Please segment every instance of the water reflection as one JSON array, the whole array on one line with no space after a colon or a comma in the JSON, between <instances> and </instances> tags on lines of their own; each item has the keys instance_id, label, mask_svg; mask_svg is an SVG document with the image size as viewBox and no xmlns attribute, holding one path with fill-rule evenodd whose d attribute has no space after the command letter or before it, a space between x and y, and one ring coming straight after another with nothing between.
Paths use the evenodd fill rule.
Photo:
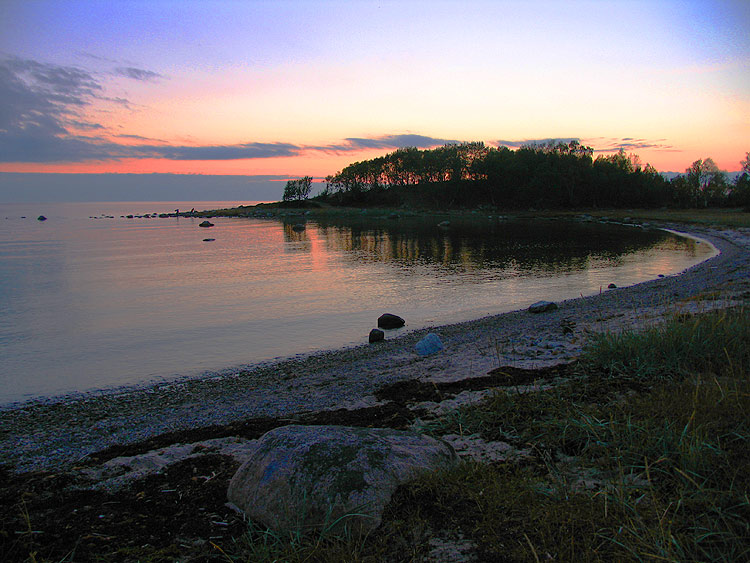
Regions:
<instances>
[{"instance_id":1,"label":"water reflection","mask_svg":"<svg viewBox=\"0 0 750 563\"><path fill-rule=\"evenodd\" d=\"M294 231L294 222L284 223L284 236L289 250L312 251L308 230L315 228L317 237L322 239L328 251L343 255L345 260L363 263L374 262L390 263L401 269L429 268L438 274L468 273L485 270L506 271L508 275L526 275L530 273L546 275L582 270L593 266L616 266L622 263L623 257L654 249L676 251L692 256L696 253L696 241L676 236L661 230L627 227L622 225L581 223L573 221L535 220L494 221L486 219L453 221L448 228L440 227L436 220L423 218L377 219L370 218L339 219L310 222L304 231Z\"/></svg>"},{"instance_id":2,"label":"water reflection","mask_svg":"<svg viewBox=\"0 0 750 563\"><path fill-rule=\"evenodd\" d=\"M307 232L307 227L304 223L298 222L282 222L283 227L284 245L284 252L312 252L312 244Z\"/></svg>"},{"instance_id":3,"label":"water reflection","mask_svg":"<svg viewBox=\"0 0 750 563\"><path fill-rule=\"evenodd\" d=\"M621 226L549 221L453 221L448 229L438 228L438 220L421 218L315 220L300 216L285 220L217 218L208 244L198 218L83 220L45 209L49 222L15 220L0 248L0 402L34 395L92 389L186 375L308 351L361 343L382 312L395 312L407 319L408 330L471 319L525 307L542 298L553 301L597 293L611 282L621 287L684 269L710 254L710 247L660 231L626 228Z\"/></svg>"}]
</instances>

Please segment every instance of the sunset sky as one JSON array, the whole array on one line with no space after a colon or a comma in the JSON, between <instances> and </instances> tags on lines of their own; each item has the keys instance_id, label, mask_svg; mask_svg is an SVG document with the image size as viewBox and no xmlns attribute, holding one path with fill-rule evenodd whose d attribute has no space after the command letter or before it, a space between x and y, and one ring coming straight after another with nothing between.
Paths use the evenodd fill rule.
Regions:
<instances>
[{"instance_id":1,"label":"sunset sky","mask_svg":"<svg viewBox=\"0 0 750 563\"><path fill-rule=\"evenodd\" d=\"M89 0L3 0L0 4L0 172L152 173L157 172L256 176L260 179L330 175L352 162L380 155L403 146L432 147L463 140L514 147L542 139L577 139L601 152L626 149L663 171L684 171L694 160L711 156L723 170L736 171L750 144L750 1L733 1L518 1L444 0L417 1Z\"/></svg>"}]
</instances>

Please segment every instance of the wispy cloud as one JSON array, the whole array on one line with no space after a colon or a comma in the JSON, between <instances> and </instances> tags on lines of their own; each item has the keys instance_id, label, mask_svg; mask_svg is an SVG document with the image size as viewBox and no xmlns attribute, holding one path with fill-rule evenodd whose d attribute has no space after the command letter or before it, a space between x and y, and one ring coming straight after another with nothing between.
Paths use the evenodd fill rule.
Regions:
<instances>
[{"instance_id":1,"label":"wispy cloud","mask_svg":"<svg viewBox=\"0 0 750 563\"><path fill-rule=\"evenodd\" d=\"M600 152L607 153L622 150L629 152L641 150L678 151L664 139L651 139L628 137L617 138L613 137L600 137L590 138L568 137L566 138L555 138L533 139L517 140L513 141L505 140L498 140L491 143L497 146L503 146L514 149L520 148L524 146L543 146L552 143L569 143L572 141L576 141L593 148L596 153Z\"/></svg>"},{"instance_id":2,"label":"wispy cloud","mask_svg":"<svg viewBox=\"0 0 750 563\"><path fill-rule=\"evenodd\" d=\"M508 140L497 140L490 144L497 146L502 146L514 149L520 148L524 146L543 146L548 145L551 143L563 143L567 144L573 141L581 142L581 139L576 137L571 137L567 138L552 138L534 139L516 140L512 141Z\"/></svg>"},{"instance_id":3,"label":"wispy cloud","mask_svg":"<svg viewBox=\"0 0 750 563\"><path fill-rule=\"evenodd\" d=\"M430 137L416 134L394 134L370 138L358 138L356 137L346 138L344 145L331 145L330 148L341 151L357 151L365 149L393 149L409 147L424 148L429 148L451 144L456 144L461 141Z\"/></svg>"},{"instance_id":4,"label":"wispy cloud","mask_svg":"<svg viewBox=\"0 0 750 563\"><path fill-rule=\"evenodd\" d=\"M101 127L87 118L84 111L104 90L94 75L83 69L49 64L13 57L0 58L0 160L6 162L43 162L75 158L90 143L71 133L71 129L80 130L94 130Z\"/></svg>"},{"instance_id":5,"label":"wispy cloud","mask_svg":"<svg viewBox=\"0 0 750 563\"><path fill-rule=\"evenodd\" d=\"M149 154L148 147L139 150L127 145L121 145L101 136L81 136L80 132L106 132L106 128L89 117L88 111L95 102L131 107L129 101L121 97L107 97L104 93L105 89L97 74L78 67L57 65L11 56L0 58L0 162L77 162L110 160ZM125 69L130 77L140 80L152 80L160 74L129 67Z\"/></svg>"},{"instance_id":6,"label":"wispy cloud","mask_svg":"<svg viewBox=\"0 0 750 563\"><path fill-rule=\"evenodd\" d=\"M117 67L114 72L118 75L140 81L149 82L156 82L165 77L157 72L131 67Z\"/></svg>"},{"instance_id":7,"label":"wispy cloud","mask_svg":"<svg viewBox=\"0 0 750 563\"><path fill-rule=\"evenodd\" d=\"M651 139L628 137L615 138L609 137L598 137L585 140L586 144L593 146L596 152L612 152L622 150L629 152L640 150L652 150L671 152L679 152L679 149L677 149L664 138L656 139Z\"/></svg>"},{"instance_id":8,"label":"wispy cloud","mask_svg":"<svg viewBox=\"0 0 750 563\"><path fill-rule=\"evenodd\" d=\"M155 139L139 135L129 134L119 134L114 136L118 138L137 140L135 141L145 141L152 142L165 143L167 142L160 139Z\"/></svg>"},{"instance_id":9,"label":"wispy cloud","mask_svg":"<svg viewBox=\"0 0 750 563\"><path fill-rule=\"evenodd\" d=\"M133 148L146 155L173 160L233 160L297 156L301 150L299 146L287 143L262 143L252 142L238 145L218 146L160 146L150 147L142 146Z\"/></svg>"}]
</instances>

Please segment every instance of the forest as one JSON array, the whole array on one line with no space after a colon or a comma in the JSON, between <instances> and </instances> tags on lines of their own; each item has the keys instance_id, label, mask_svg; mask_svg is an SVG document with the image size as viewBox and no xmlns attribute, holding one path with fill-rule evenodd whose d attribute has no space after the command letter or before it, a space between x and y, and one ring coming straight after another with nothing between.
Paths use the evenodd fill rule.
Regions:
<instances>
[{"instance_id":1,"label":"forest","mask_svg":"<svg viewBox=\"0 0 750 563\"><path fill-rule=\"evenodd\" d=\"M527 145L515 150L504 147L491 147L479 142L446 145L435 149L402 148L381 157L350 164L338 173L326 177L326 187L315 199L335 205L358 206L408 206L428 208L473 208L484 206L502 209L545 209L655 207L691 208L720 207L750 207L750 152L741 163L742 173L731 181L710 158L695 161L684 173L668 180L649 164L642 165L639 156L623 152L594 157L594 149L576 142L553 142L542 145Z\"/></svg>"}]
</instances>

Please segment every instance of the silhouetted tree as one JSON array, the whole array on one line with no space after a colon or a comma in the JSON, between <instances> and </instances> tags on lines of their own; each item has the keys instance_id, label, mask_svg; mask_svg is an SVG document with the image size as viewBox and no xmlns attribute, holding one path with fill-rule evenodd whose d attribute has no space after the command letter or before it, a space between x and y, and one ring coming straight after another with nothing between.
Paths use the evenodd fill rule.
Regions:
<instances>
[{"instance_id":1,"label":"silhouetted tree","mask_svg":"<svg viewBox=\"0 0 750 563\"><path fill-rule=\"evenodd\" d=\"M741 206L750 211L750 152L747 152L745 159L740 162L741 167L741 172L736 178L729 194L729 203L732 205Z\"/></svg>"},{"instance_id":2,"label":"silhouetted tree","mask_svg":"<svg viewBox=\"0 0 750 563\"><path fill-rule=\"evenodd\" d=\"M504 147L488 147L481 143L451 144L429 150L407 147L371 160L352 163L336 174L328 176L323 198L334 203L354 205L397 205L408 204L446 208L485 205L507 208L559 208L653 206L676 205L683 207L727 204L729 192L726 178L711 159L697 161L683 174L668 182L649 164L642 166L639 156L622 151L593 159L593 149L576 141L564 142L551 141L541 145L526 145L514 151ZM738 198L743 191L735 185L731 193ZM746 159L750 168L750 152Z\"/></svg>"},{"instance_id":3,"label":"silhouetted tree","mask_svg":"<svg viewBox=\"0 0 750 563\"><path fill-rule=\"evenodd\" d=\"M686 171L686 180L691 191L694 195L694 200L698 206L703 207L719 204L726 194L727 184L726 177L711 158L707 158L704 160L695 160Z\"/></svg>"},{"instance_id":4,"label":"silhouetted tree","mask_svg":"<svg viewBox=\"0 0 750 563\"><path fill-rule=\"evenodd\" d=\"M285 187L283 195L283 201L300 201L308 198L310 194L312 186L312 177L308 176L304 176L303 178L296 180L289 180Z\"/></svg>"}]
</instances>

